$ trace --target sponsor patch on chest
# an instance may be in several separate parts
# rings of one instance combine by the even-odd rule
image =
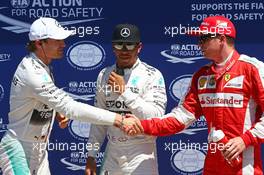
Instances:
[[[216,84],[215,75],[209,75],[205,76],[200,76],[198,80],[198,89],[214,89],[216,88]]]
[[[233,88],[242,89],[243,87],[243,85],[244,75],[243,75],[236,77],[232,78],[228,81],[226,83],[224,86],[226,88]]]
[[[221,83],[224,88],[231,88],[242,89],[243,87],[244,75],[239,76],[235,77],[231,77],[233,76],[227,73],[223,77],[223,84]],[[215,76],[213,75],[208,75],[206,76],[200,76],[198,80],[198,88],[199,90],[206,89],[215,89],[217,85],[216,84]]]
[[[202,93],[204,94],[199,94],[199,100],[202,107],[225,107],[242,108],[243,106],[243,95],[239,94],[229,93]]]

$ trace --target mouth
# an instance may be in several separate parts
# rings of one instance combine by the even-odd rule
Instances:
[[[131,57],[127,55],[121,55],[123,56],[120,55],[118,59],[118,62],[122,65],[124,66],[125,65],[129,63],[131,59]]]
[[[119,55],[120,59],[130,59],[131,56],[128,54],[121,54],[123,55]]]

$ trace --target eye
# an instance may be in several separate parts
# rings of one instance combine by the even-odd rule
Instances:
[[[136,46],[137,45],[125,45],[128,51],[129,50],[133,50]]]
[[[129,46],[133,45],[137,45],[134,43],[126,43],[125,45]]]

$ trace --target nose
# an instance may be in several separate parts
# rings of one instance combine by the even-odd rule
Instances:
[[[128,51],[126,44],[123,44],[121,51]]]

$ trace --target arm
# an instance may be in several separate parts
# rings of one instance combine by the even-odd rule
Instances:
[[[256,115],[250,117],[255,119],[254,120],[250,119],[250,122],[247,122],[245,126],[246,131],[241,135],[237,137],[230,139],[225,146],[223,154],[224,154],[225,158],[232,160],[241,154],[247,147],[252,146],[258,145],[264,142],[264,112],[263,114],[264,108],[264,64],[256,59],[247,57],[243,60],[253,65],[247,70],[246,75],[248,79],[250,86],[250,95],[249,108],[257,112],[250,115]],[[252,107],[255,102],[257,105]]]
[[[172,113],[167,114],[162,118],[154,118],[146,120],[141,120],[141,124],[144,130],[144,133],[149,135],[160,136],[166,136],[174,134],[179,132],[188,127],[191,123],[195,121],[195,118],[193,114],[192,114],[181,106],[182,107],[176,107],[170,112]]]
[[[21,77],[25,86],[30,87],[31,94],[32,98],[34,98],[49,106],[70,119],[74,119],[82,121],[89,122],[97,124],[112,125],[121,126],[122,117],[119,115],[112,112],[101,109],[82,103],[76,101],[67,95],[67,93],[60,89],[55,86],[49,74],[42,68],[26,68],[23,72],[24,75]]]
[[[117,88],[114,90],[120,94],[120,98],[124,101],[126,105],[132,113],[143,118],[144,119],[154,116],[160,117],[164,114],[167,100],[164,79],[161,73],[156,69],[153,70],[149,70],[152,71],[152,72],[145,76],[148,76],[148,79],[144,80],[147,82],[142,82],[142,87],[140,87],[143,91],[143,95],[139,94],[133,93],[130,88],[126,87],[127,88],[118,88],[120,87],[124,87],[125,85],[125,81],[123,77],[123,76],[118,75],[114,72],[111,72],[110,76],[109,77],[109,84]],[[147,74],[147,72],[143,72],[145,73]],[[131,75],[133,76],[133,72]]]
[[[174,134],[179,132],[186,128],[198,118],[202,115],[202,111],[197,94],[197,89],[196,87],[197,83],[195,76],[196,78],[195,74],[189,87],[189,91],[187,92],[185,96],[180,103],[179,106],[174,108],[170,113],[165,115],[164,117],[160,119],[158,118],[154,118],[146,120],[141,120],[141,125],[143,126],[144,132],[145,134],[159,136],[165,136]]]
[[[167,100],[165,84],[164,79],[161,73],[156,68],[152,75],[148,77],[146,88],[143,89],[144,92],[142,96],[138,94],[133,93],[130,88],[126,88],[124,92],[121,94],[121,98],[125,101],[125,103],[131,111],[131,112],[137,116],[141,116],[143,120],[144,119],[150,118],[154,116],[159,117],[160,117],[164,114],[166,106]]]
[[[250,85],[249,96],[250,100],[249,102],[251,105],[256,102],[256,106],[253,108],[250,106],[256,113],[251,114],[254,119],[250,119],[250,122],[246,122],[245,129],[244,133],[237,137],[230,139],[224,148],[223,154],[227,160],[228,159],[232,160],[239,156],[247,147],[251,146],[255,146],[260,144],[264,142],[264,113],[261,111],[264,111],[264,74],[263,70],[264,68],[264,64],[260,61],[254,58],[246,57],[242,57],[242,60],[249,63],[249,68],[245,70],[247,71],[245,75],[246,75]]]
[[[257,116],[255,121],[252,121],[253,123],[251,127],[242,135],[241,136],[246,146],[247,147],[251,145],[257,145],[264,142],[264,112],[263,114],[264,108],[264,63],[255,59],[256,58],[252,58],[250,59],[254,59],[254,65],[251,71],[250,69],[251,78],[250,82],[252,83],[252,92],[252,96],[254,100],[255,100],[257,104],[256,115]]]

